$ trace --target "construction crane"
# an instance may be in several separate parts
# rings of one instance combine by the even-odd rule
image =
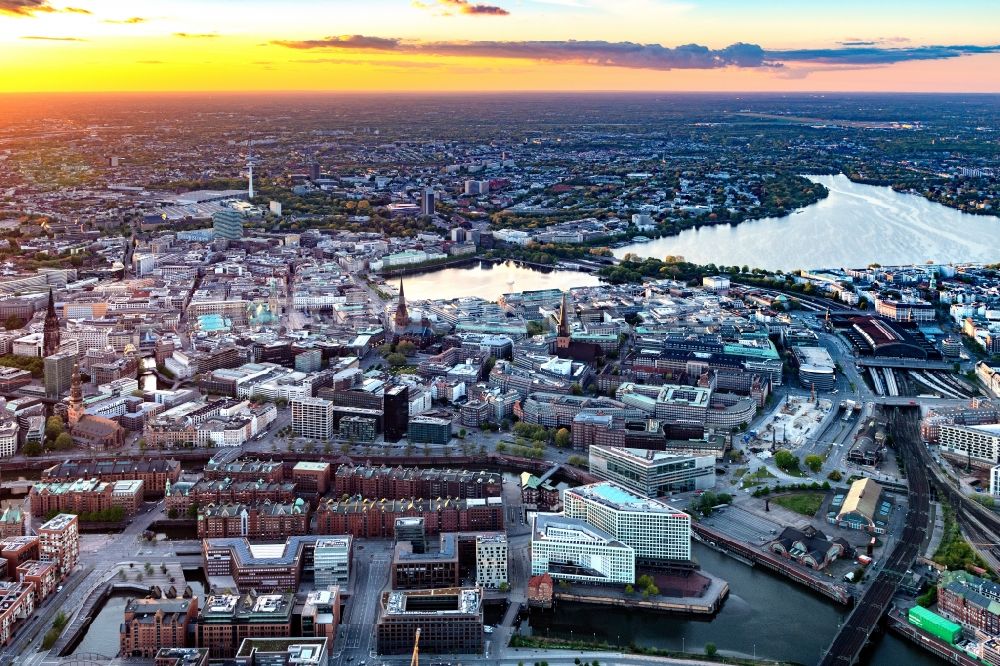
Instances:
[[[419,642],[421,633],[421,629],[417,628],[415,633],[413,649],[411,659],[410,666],[419,666]]]

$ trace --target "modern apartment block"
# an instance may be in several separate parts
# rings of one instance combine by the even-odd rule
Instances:
[[[476,583],[478,587],[496,589],[509,582],[508,571],[508,544],[506,535],[501,534],[483,535],[476,536]]]
[[[38,528],[37,534],[40,539],[40,552],[42,560],[56,562],[59,568],[59,577],[64,580],[75,568],[79,557],[79,529],[78,516],[71,514],[58,514]]]
[[[613,535],[582,520],[557,514],[540,513],[535,515],[532,531],[531,550],[531,575],[536,576],[548,573],[554,579],[601,584],[631,584],[635,582],[635,550],[617,539]]]
[[[32,584],[23,582],[0,582],[0,645],[9,645],[15,634],[15,628],[18,623],[27,619],[33,614],[36,604],[35,588]]]
[[[589,468],[591,473],[602,479],[614,482],[645,497],[661,497],[673,493],[714,488],[716,479],[715,468],[715,455],[699,456],[677,455],[669,452],[613,447],[591,446],[589,450]]]
[[[691,560],[691,531],[689,515],[658,500],[642,497],[616,484],[609,482],[601,482],[565,490],[563,494],[564,510],[566,517],[579,519],[612,535],[615,539],[632,548],[638,558],[685,562]]]
[[[331,401],[320,398],[297,398],[290,401],[292,416],[292,428],[296,435],[309,438],[327,440],[334,434],[334,424],[333,405]]]

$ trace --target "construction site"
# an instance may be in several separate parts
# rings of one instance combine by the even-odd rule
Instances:
[[[805,444],[809,438],[816,435],[833,407],[832,401],[828,399],[815,399],[809,396],[787,396],[758,426],[744,437],[744,441],[752,449],[765,449],[778,448],[795,449]]]

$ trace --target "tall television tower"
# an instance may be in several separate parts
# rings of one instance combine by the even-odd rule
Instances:
[[[247,159],[248,177],[248,195],[251,200],[254,196],[253,173],[253,168],[255,163],[252,151],[252,138],[248,142],[248,154]]]

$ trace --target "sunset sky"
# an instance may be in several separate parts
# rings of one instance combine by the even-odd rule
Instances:
[[[0,0],[0,92],[61,91],[269,90],[347,90],[489,91],[494,90],[844,91],[1000,92],[1000,3],[995,0],[841,0],[832,3],[807,0],[59,0]]]

